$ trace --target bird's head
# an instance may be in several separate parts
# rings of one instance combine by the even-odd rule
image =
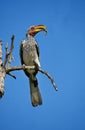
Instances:
[[[46,26],[42,25],[38,25],[36,26],[32,26],[27,30],[26,35],[26,36],[30,35],[34,37],[38,32],[45,31],[47,34],[47,31]]]

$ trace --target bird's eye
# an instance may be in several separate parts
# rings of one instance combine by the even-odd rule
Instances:
[[[34,27],[31,27],[31,30],[34,30]]]

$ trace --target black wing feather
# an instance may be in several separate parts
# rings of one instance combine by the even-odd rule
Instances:
[[[40,53],[38,44],[35,44],[36,50],[40,61]]]

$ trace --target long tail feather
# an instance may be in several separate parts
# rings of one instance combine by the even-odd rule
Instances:
[[[32,105],[35,107],[35,106],[40,105],[42,104],[42,100],[41,96],[38,85],[38,81],[36,77],[33,79],[30,78],[30,92]]]

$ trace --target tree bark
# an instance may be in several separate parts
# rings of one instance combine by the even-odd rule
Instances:
[[[5,69],[3,65],[2,56],[2,41],[0,39],[0,99],[4,94],[4,82],[5,76],[6,74]]]

